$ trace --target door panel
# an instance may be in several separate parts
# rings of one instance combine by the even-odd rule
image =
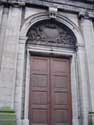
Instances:
[[[31,59],[30,85],[30,89],[29,104],[29,115],[30,125],[71,125],[72,121],[71,115],[72,116],[71,106],[70,79],[70,74],[69,69],[70,71],[70,66],[69,59],[63,59],[46,57],[42,57],[32,56]]]
[[[70,85],[69,80],[69,60],[67,59],[63,59],[51,58],[51,91],[52,99],[50,100],[54,100],[52,102],[52,116],[53,120],[52,121],[52,125],[57,124],[61,124],[70,122],[68,123],[71,124],[71,112],[70,97],[70,87],[69,83]]]
[[[49,75],[48,77],[49,71],[49,62],[48,58],[36,57],[32,57],[31,60],[31,68],[30,89],[30,99],[29,108],[30,106],[29,119],[31,119],[32,119],[32,125],[37,125],[44,124],[42,125],[46,124],[45,125],[47,124],[48,125],[49,104],[48,105],[49,95]],[[31,124],[31,120],[30,120],[30,124]]]

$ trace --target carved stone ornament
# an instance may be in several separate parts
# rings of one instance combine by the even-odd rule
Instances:
[[[55,19],[56,18],[58,9],[55,7],[49,7],[49,17]]]
[[[27,44],[41,45],[46,46],[54,46],[59,47],[70,48],[75,49],[76,47],[76,39],[74,35],[71,30],[64,25],[60,24],[57,22],[49,20],[45,21],[43,21],[38,23],[31,27],[27,34],[28,37]]]

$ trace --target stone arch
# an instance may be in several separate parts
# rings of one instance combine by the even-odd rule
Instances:
[[[26,35],[31,26],[38,22],[39,21],[50,19],[49,14],[46,12],[40,12],[42,13],[38,13],[31,16],[27,19],[26,20],[21,29],[20,35],[20,39],[25,39],[27,38]],[[56,21],[60,22],[62,24],[66,25],[74,34],[77,40],[77,45],[81,44],[82,46],[83,41],[82,43],[83,40],[79,27],[73,22],[68,18],[64,16],[61,15],[63,14],[58,14],[56,18]],[[27,41],[23,40],[24,45],[26,42]]]

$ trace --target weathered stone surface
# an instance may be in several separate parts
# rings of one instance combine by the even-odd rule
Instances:
[[[86,3],[90,1],[83,1],[83,3],[78,1],[72,1],[66,2],[66,0],[57,0],[59,1],[53,0],[54,2],[55,3],[51,3],[51,1],[43,1],[37,2],[40,0],[18,0],[20,1],[13,0],[9,0],[7,4],[4,4],[8,1],[4,0],[0,0],[0,107],[7,105],[11,106],[11,107],[15,108],[17,115],[17,125],[27,125],[29,124],[28,115],[28,104],[29,82],[29,68],[30,70],[29,64],[30,66],[29,59],[29,52],[34,51],[38,51],[37,48],[40,51],[46,52],[52,48],[45,48],[47,47],[42,48],[38,46],[32,46],[32,40],[28,52],[26,46],[27,45],[25,45],[27,41],[27,36],[24,36],[24,33],[22,35],[22,30],[23,28],[26,32],[30,29],[33,24],[40,21],[39,19],[43,20],[48,19],[50,19],[49,14],[49,9],[48,9],[50,5],[58,7],[57,8],[57,14],[60,19],[58,19],[56,15],[55,20],[65,25],[71,29],[77,39],[77,48],[76,52],[71,52],[68,50],[64,51],[62,48],[58,49],[53,47],[58,54],[58,51],[68,56],[70,55],[73,57],[71,66],[72,92],[72,98],[73,104],[72,102],[73,112],[73,125],[77,124],[78,125],[87,125],[88,123],[88,112],[94,112],[94,84],[93,80],[94,76],[94,40],[94,25],[92,20],[94,17],[93,7],[94,5],[92,4]],[[44,17],[40,18],[40,16],[42,13]],[[23,121],[22,122],[21,117],[23,117]],[[39,6],[35,6],[36,3]],[[20,35],[21,32],[21,37]]]

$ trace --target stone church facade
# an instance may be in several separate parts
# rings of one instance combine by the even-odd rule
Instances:
[[[92,114],[92,120],[94,125],[94,49],[94,0],[30,0],[0,0],[0,108],[5,106],[9,106],[16,111],[17,125],[50,125],[54,124],[59,125],[88,125],[89,119],[89,115]]]

